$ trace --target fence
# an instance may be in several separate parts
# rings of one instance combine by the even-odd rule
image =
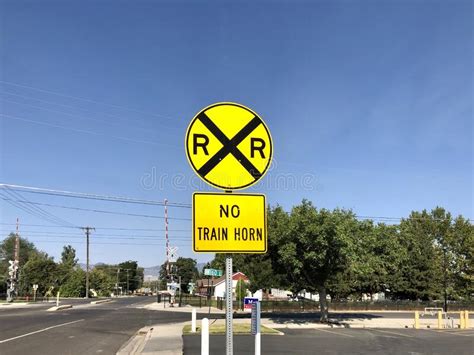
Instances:
[[[439,301],[424,302],[412,301],[395,301],[385,300],[387,301],[365,302],[332,302],[328,303],[330,311],[368,311],[372,310],[374,311],[378,310],[397,311],[422,311],[426,308],[443,308],[445,302]],[[463,310],[474,310],[474,302],[448,302],[448,312],[453,312]]]
[[[443,308],[443,302],[439,301],[427,302],[405,301],[388,301],[346,302],[328,302],[329,311],[374,311],[378,310],[397,311],[422,311],[426,308],[430,307],[439,308]],[[261,312],[281,312],[285,313],[300,312],[315,312],[319,311],[319,302],[305,299],[291,301],[287,300],[267,300],[265,299],[261,301]],[[187,295],[183,295],[182,300],[182,305],[189,305],[202,308],[211,306],[219,309],[223,309],[225,304],[223,298],[209,299],[205,296]],[[453,312],[463,310],[467,310],[474,311],[474,301],[466,302],[452,302],[448,303],[448,312]],[[242,308],[241,302],[233,301],[233,309],[237,310]]]

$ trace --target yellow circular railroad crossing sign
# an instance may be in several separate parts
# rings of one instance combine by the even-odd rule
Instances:
[[[206,182],[215,187],[226,190],[234,190],[246,188],[254,184],[263,177],[270,165],[273,151],[272,142],[269,130],[258,114],[246,107],[236,103],[224,102],[211,105],[203,109],[194,117],[189,126],[186,135],[186,153],[191,166],[198,175]]]

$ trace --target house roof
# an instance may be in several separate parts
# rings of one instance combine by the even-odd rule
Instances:
[[[225,276],[222,276],[218,278],[203,279],[197,280],[196,284],[199,286],[203,287],[207,287],[208,283],[208,279],[209,281],[209,287],[214,287],[224,282],[225,282]],[[232,280],[238,280],[242,279],[245,281],[249,281],[248,277],[243,273],[241,272],[235,272],[232,276]]]

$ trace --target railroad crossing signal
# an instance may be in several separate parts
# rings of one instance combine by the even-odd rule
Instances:
[[[10,279],[10,280],[14,280],[16,278],[16,274],[18,269],[18,263],[17,261],[9,260],[9,264],[8,271]]]
[[[254,111],[240,104],[224,102],[214,104],[203,109],[194,117],[189,126],[186,135],[186,152],[190,164],[199,177],[211,185],[220,189],[229,190],[243,189],[254,184],[263,177],[270,165],[273,152],[272,140],[268,129],[262,119]]]

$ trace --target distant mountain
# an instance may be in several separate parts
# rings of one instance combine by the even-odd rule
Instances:
[[[77,265],[82,269],[85,271],[86,269],[86,263],[78,263]],[[89,264],[89,269],[92,270],[94,266],[93,264]]]
[[[159,275],[160,267],[162,266],[156,265],[158,266],[146,267],[144,269],[144,275],[147,276],[153,276],[158,277]]]
[[[207,262],[203,262],[201,263],[197,263],[197,268],[200,273],[202,273],[205,266],[206,266]]]
[[[95,266],[104,265],[104,263],[100,262],[93,264],[89,264],[89,269],[92,270]],[[77,265],[82,269],[85,271],[86,269],[86,263],[78,263]]]

